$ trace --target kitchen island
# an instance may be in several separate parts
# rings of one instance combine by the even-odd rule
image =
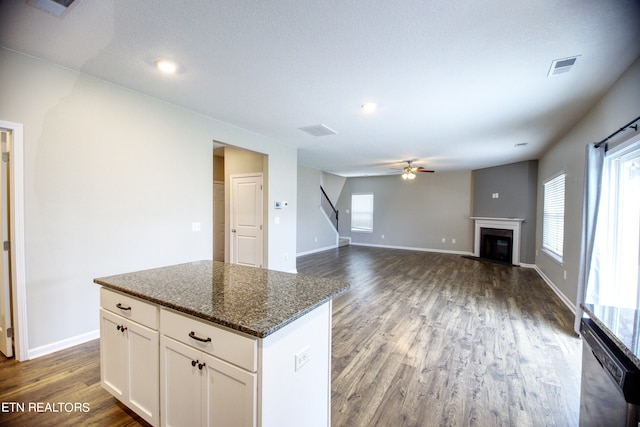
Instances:
[[[290,426],[330,426],[331,300],[349,288],[345,282],[210,261],[190,263],[94,279],[101,286],[101,376],[103,387],[153,425]]]

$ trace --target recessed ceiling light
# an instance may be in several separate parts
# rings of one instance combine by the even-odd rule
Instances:
[[[160,70],[165,73],[172,74],[176,72],[178,67],[176,63],[174,61],[163,59],[159,59],[155,61],[155,63],[156,67]]]
[[[372,102],[370,102],[362,104],[361,108],[367,113],[371,113],[375,111],[377,107],[377,104]]]

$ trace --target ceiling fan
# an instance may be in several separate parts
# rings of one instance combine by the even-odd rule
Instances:
[[[401,174],[403,180],[411,180],[415,179],[417,173],[434,173],[434,170],[428,170],[420,166],[418,167],[412,166],[412,162],[415,160],[403,160],[408,164],[402,170],[402,176]]]

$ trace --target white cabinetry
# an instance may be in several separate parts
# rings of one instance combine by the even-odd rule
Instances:
[[[154,426],[286,427],[330,427],[331,329],[331,301],[327,302],[285,325],[262,339],[249,335],[102,287],[100,316],[101,338],[101,385],[127,406]]]
[[[256,426],[257,385],[256,362],[257,339],[249,338],[171,311],[162,309],[160,347],[161,417],[163,426],[226,426],[251,427]]]
[[[101,341],[100,351],[101,355],[101,382],[103,387],[148,422],[153,425],[159,425],[159,349],[158,310],[155,305],[102,288],[101,293],[100,327]]]

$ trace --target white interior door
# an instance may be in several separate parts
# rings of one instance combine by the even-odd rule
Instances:
[[[225,199],[225,193],[224,182],[214,182],[214,204],[213,208],[214,214],[214,234],[213,238],[214,244],[214,260],[224,262],[225,258]]]
[[[6,357],[12,357],[13,353],[11,333],[12,324],[11,301],[10,251],[8,248],[0,247],[2,254],[2,259],[0,263],[0,278],[1,282],[0,299],[0,350]],[[0,177],[1,219],[1,230],[2,234],[0,243],[10,242],[9,211],[9,190],[10,182],[9,163],[8,158],[10,150],[10,133],[4,130],[0,130],[0,135],[2,146],[2,156]]]
[[[230,259],[231,263],[259,267],[263,266],[263,192],[262,185],[263,179],[262,174],[253,174],[251,175],[239,175],[231,176],[231,192],[230,196],[231,210],[231,255]]]

